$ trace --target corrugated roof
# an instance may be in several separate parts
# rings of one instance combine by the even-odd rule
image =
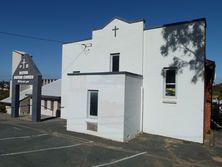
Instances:
[[[42,96],[58,97],[61,97],[61,79],[59,79],[43,86],[42,87]],[[26,94],[30,95],[33,93],[28,93]]]

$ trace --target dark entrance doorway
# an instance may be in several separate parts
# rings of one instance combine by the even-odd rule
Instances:
[[[32,85],[32,121],[33,121],[37,122],[41,120],[41,94],[42,80],[42,76],[37,67],[33,61],[31,56],[27,54],[23,54],[21,58],[21,60],[16,69],[13,75],[12,82],[12,102],[11,106],[12,110],[11,114],[12,118],[19,117],[19,106],[20,100],[19,102],[20,89],[20,85]]]

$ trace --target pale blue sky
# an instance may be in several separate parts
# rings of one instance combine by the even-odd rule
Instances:
[[[207,49],[206,49],[208,58],[216,61],[217,69],[216,67],[217,78],[216,82],[222,82],[222,33],[221,29],[222,25],[222,2],[219,0],[192,0],[180,1],[176,0],[166,1],[157,0],[153,1],[144,0],[146,1],[114,0],[86,0],[82,1],[62,0],[1,0],[0,9],[0,32],[7,32],[58,40],[61,41],[65,41],[76,40],[84,38],[91,37],[91,30],[102,25],[115,16],[121,17],[129,20],[133,20],[143,18],[146,20],[146,26],[149,27],[181,21],[191,20],[204,17],[207,19]],[[10,78],[11,68],[11,54],[13,50],[20,50],[25,51],[33,55],[35,61],[44,77],[56,78],[60,77],[61,71],[61,60],[62,48],[61,43],[52,42],[37,40],[5,35],[0,33],[0,80]]]

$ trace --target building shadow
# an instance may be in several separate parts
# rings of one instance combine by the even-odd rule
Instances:
[[[59,117],[44,117],[46,118],[41,118],[41,122],[42,122],[55,119]]]
[[[59,118],[61,115],[61,111],[58,109],[56,112],[56,116],[43,116],[42,114],[41,118],[42,116],[41,121],[42,122],[54,119]]]

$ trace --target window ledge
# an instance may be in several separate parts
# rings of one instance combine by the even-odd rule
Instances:
[[[88,118],[87,117],[86,122],[94,123],[97,123],[99,121],[95,118]]]
[[[162,102],[165,103],[172,104],[176,104],[177,102],[176,98],[170,98],[164,97],[166,98],[163,98]]]

